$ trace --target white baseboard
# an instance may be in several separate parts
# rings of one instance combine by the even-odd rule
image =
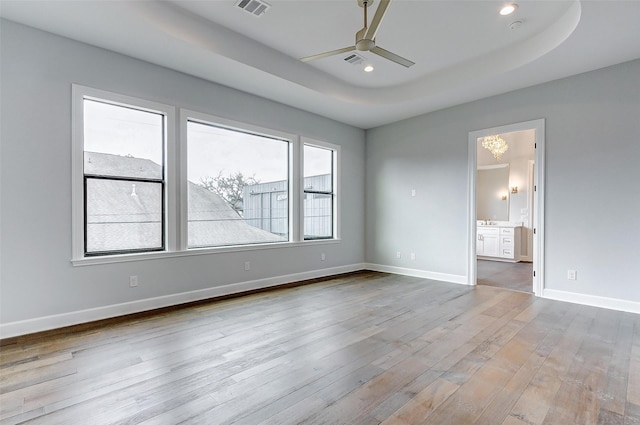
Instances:
[[[542,297],[549,299],[603,308],[640,314],[640,302],[629,301],[620,299],[603,297],[551,289],[543,289]]]
[[[435,272],[392,266],[368,263],[366,263],[365,266],[367,270],[390,273],[408,276],[417,277],[459,284],[468,284],[467,275],[457,275]]]
[[[350,265],[311,271],[231,284],[141,300],[25,320],[0,324],[0,338],[7,338],[105,319],[166,307],[259,289],[263,289],[294,282],[363,270],[368,270],[422,278],[467,285],[467,276],[441,273],[369,263],[361,263]],[[549,299],[640,314],[640,302],[630,301],[549,289],[544,289],[541,297]]]
[[[323,269],[225,285],[187,292],[140,300],[48,316],[19,321],[0,324],[0,338],[7,338],[100,320],[166,307],[259,289],[266,288],[311,279],[324,277],[366,269],[366,265],[361,263],[350,265]]]

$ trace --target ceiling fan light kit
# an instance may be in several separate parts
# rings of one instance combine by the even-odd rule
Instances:
[[[515,3],[511,3],[506,5],[500,10],[500,15],[505,16],[512,14],[518,7],[519,6]]]
[[[306,62],[356,50],[363,51],[367,51],[408,68],[416,63],[384,49],[376,45],[375,36],[384,17],[391,0],[381,0],[370,25],[368,25],[367,10],[373,3],[373,0],[357,0],[359,6],[364,8],[364,27],[356,33],[355,41],[355,45],[302,58],[299,60]]]

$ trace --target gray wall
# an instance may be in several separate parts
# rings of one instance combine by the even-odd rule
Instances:
[[[640,302],[640,281],[636,265],[640,257],[640,128],[640,60],[626,63],[424,115],[367,131],[367,204],[366,259],[372,263],[466,276],[466,255],[468,132],[476,130],[541,118],[546,118],[546,228],[546,288]],[[416,252],[416,260],[412,262],[406,254],[399,260],[394,257],[397,250]],[[566,280],[567,269],[577,269],[578,281]],[[417,188],[416,197],[410,197],[410,188]]]
[[[640,198],[638,184],[640,177],[640,60],[436,112],[367,131],[363,131],[321,117],[127,57],[4,21],[1,26],[0,235],[0,324],[207,288],[225,284],[366,262],[461,276],[466,275],[468,131],[546,117],[546,287],[565,291],[640,301],[640,287],[634,267],[640,255]],[[337,244],[230,253],[79,267],[71,266],[71,82],[293,132],[342,146],[342,242]],[[131,290],[128,285],[128,275],[140,276],[140,287]],[[578,270],[578,281],[566,281],[566,269]],[[244,272],[243,263],[251,260],[252,271]],[[321,263],[319,252],[327,252],[327,261]],[[402,259],[395,259],[396,251],[402,251]],[[412,262],[409,253],[417,253]]]
[[[1,219],[0,324],[191,291],[227,284],[360,263],[364,261],[364,227],[362,216],[364,205],[364,131],[321,117],[121,55],[55,36],[3,20],[1,27],[1,167]],[[298,134],[340,145],[342,154],[342,243],[334,244],[217,254],[77,267],[71,265],[71,83],[76,83]],[[140,287],[133,289],[129,288],[129,275],[139,275]],[[244,271],[244,261],[251,261],[251,271]],[[326,252],[326,261],[320,262],[320,252]]]

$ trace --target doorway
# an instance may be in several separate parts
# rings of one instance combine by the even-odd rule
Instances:
[[[477,259],[477,285],[481,285],[497,287],[516,291],[532,293],[533,289],[532,269],[533,270],[532,262],[510,262],[494,261],[486,259]]]
[[[541,297],[544,286],[543,260],[544,190],[544,119],[540,119],[469,132],[469,174],[468,275],[468,285],[491,284],[501,287],[512,281],[515,290],[526,290]],[[502,178],[496,174],[496,169],[504,169]],[[496,149],[491,149],[490,143],[495,143]],[[532,152],[527,151],[530,145]]]

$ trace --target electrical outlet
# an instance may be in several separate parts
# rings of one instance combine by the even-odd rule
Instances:
[[[397,251],[396,256],[397,259],[400,259],[401,257],[401,252],[399,251]]]
[[[416,260],[416,254],[412,252],[410,255],[411,260]]]
[[[130,277],[130,287],[137,287],[139,283],[138,276],[133,275],[131,276]]]
[[[321,253],[321,261],[325,261],[326,259],[325,253]]]
[[[245,271],[249,271],[251,268],[250,262],[249,261],[245,261],[244,266]]]
[[[575,270],[568,270],[567,273],[567,279],[570,280],[577,280],[577,271]]]
[[[412,189],[411,192],[411,196],[414,197],[416,196],[416,189]]]

